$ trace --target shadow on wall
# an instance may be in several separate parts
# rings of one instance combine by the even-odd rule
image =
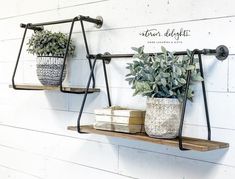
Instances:
[[[101,162],[99,168],[102,169],[105,161],[107,156],[111,154],[104,153],[104,145],[108,146],[109,152],[111,152],[113,157],[117,160],[117,173],[124,175],[138,178],[149,179],[154,179],[159,178],[168,179],[174,176],[178,179],[187,178],[191,178],[196,179],[200,178],[204,179],[213,178],[219,179],[221,176],[225,176],[229,174],[229,171],[226,175],[226,169],[223,170],[223,160],[224,156],[228,153],[228,149],[223,149],[215,151],[206,152],[184,151],[180,151],[179,149],[171,147],[166,147],[162,145],[157,145],[149,143],[129,140],[118,138],[95,135],[91,135],[88,139],[90,141],[94,141],[96,143],[96,147],[87,149],[90,145],[89,143],[83,142],[79,144],[76,152],[77,154],[86,152],[86,156],[92,156],[95,163]],[[99,161],[100,156],[104,158],[104,161]],[[97,138],[102,141],[102,143],[95,141]],[[79,134],[82,135],[87,135],[85,134]],[[110,160],[115,160],[111,158]],[[106,170],[108,168],[104,168]]]
[[[216,163],[220,161],[228,150],[223,150],[211,152],[201,153],[191,151],[184,154],[176,149],[165,149],[162,147],[158,147],[157,152],[152,152],[135,149],[120,146],[119,151],[119,169],[122,174],[130,175],[131,176],[150,179],[151,178],[166,178],[166,179],[174,177],[179,179],[186,178],[201,178],[205,179],[212,178],[216,178],[217,173],[224,172],[220,170]],[[203,160],[208,160],[209,158],[213,158],[213,162],[209,161],[210,162],[203,162]],[[219,173],[218,176],[222,176]]]

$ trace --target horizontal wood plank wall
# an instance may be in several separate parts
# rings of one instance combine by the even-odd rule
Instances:
[[[198,1],[188,0],[177,1],[169,0],[79,0],[53,0],[47,1],[13,0],[1,2],[0,11],[0,178],[48,179],[55,178],[61,179],[70,178],[104,178],[125,179],[130,178],[153,179],[157,177],[165,179],[173,178],[180,179],[206,179],[235,178],[235,173],[235,121],[235,70],[235,43],[233,39],[235,26],[235,2],[231,0]],[[57,91],[16,91],[9,88],[9,86],[23,31],[19,26],[20,23],[32,23],[71,18],[80,14],[94,17],[101,15],[104,19],[104,26],[100,29],[95,29],[92,24],[86,24],[88,42],[92,53],[133,53],[130,47],[145,45],[146,51],[159,51],[161,45],[170,50],[181,50],[199,48],[215,48],[219,45],[224,44],[230,49],[230,57],[224,62],[217,61],[213,56],[203,57],[203,61],[212,129],[212,139],[230,143],[229,149],[200,153],[193,151],[182,152],[175,148],[124,139],[93,135],[82,135],[66,130],[67,126],[76,124],[77,116],[82,99],[82,95],[64,94]],[[140,96],[132,97],[132,91],[124,79],[127,72],[125,65],[132,59],[115,59],[107,67],[109,78],[111,97],[113,104],[141,109],[145,109],[145,99]],[[65,82],[68,85],[76,85],[85,86],[88,73],[87,64],[80,26],[76,23],[72,37],[77,46],[76,54],[70,61],[68,67],[70,71]],[[207,135],[201,88],[197,85],[194,103],[188,103],[187,108],[184,134],[188,136],[206,138]],[[90,124],[94,119],[94,109],[107,105],[105,86],[101,69],[102,64],[98,61],[96,70],[97,86],[101,89],[101,93],[89,94],[81,124]],[[142,37],[138,34],[148,29],[157,29],[162,32],[168,29],[178,29],[182,28],[190,30],[190,36],[181,39],[182,43],[177,44],[154,44],[148,43],[148,38]],[[26,83],[39,83],[35,74],[35,57],[27,54],[24,48],[16,78],[17,82]],[[45,27],[50,30],[68,32],[70,24],[65,25],[51,26]]]

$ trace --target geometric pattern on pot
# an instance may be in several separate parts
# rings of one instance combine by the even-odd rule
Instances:
[[[181,113],[182,103],[180,103],[178,99],[172,98],[152,98],[148,97],[147,100],[146,112],[145,119],[145,130],[147,134],[151,137],[158,138],[176,138],[178,135],[180,123],[180,119]]]
[[[60,78],[62,70],[64,59],[63,57],[59,57],[47,56],[38,56],[36,60],[36,68],[37,76],[42,85],[49,86],[59,86],[60,84]],[[62,82],[65,78],[66,74],[66,65],[63,73],[62,80]]]

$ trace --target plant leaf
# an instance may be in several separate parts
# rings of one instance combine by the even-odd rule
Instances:
[[[165,87],[167,83],[165,78],[161,78],[161,84]]]
[[[167,51],[164,46],[161,46],[161,50],[165,55],[167,52]]]
[[[182,78],[179,78],[178,81],[183,84],[186,84],[186,80]]]

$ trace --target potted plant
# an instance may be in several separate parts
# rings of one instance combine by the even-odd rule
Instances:
[[[201,81],[203,80],[200,74],[197,69],[198,69],[196,62],[190,65],[190,58],[192,58],[191,52],[187,51],[187,55],[181,56],[177,56],[173,53],[168,51],[162,46],[162,54],[155,54],[154,56],[150,56],[144,52],[144,48],[143,46],[139,48],[131,48],[138,53],[133,57],[139,59],[127,64],[127,68],[129,72],[126,79],[134,90],[134,95],[140,94],[147,97],[147,102],[145,120],[145,130],[147,134],[151,137],[160,138],[174,138],[178,136],[181,112],[182,102],[185,94],[187,70],[191,70],[191,77],[192,81]],[[187,97],[191,102],[194,94],[191,84],[188,92]]]
[[[54,86],[58,86],[60,84],[60,80],[64,58],[66,50],[66,46],[68,42],[68,35],[65,34],[60,32],[53,32],[46,30],[42,30],[44,31],[37,31],[32,35],[27,44],[28,45],[28,49],[27,50],[30,54],[37,55],[36,63],[37,71],[37,75],[40,82],[44,85]],[[75,47],[72,41],[70,41],[69,46],[68,52],[68,56],[69,56],[73,55],[75,48]],[[62,80],[64,80],[66,72],[66,68],[65,67]]]

